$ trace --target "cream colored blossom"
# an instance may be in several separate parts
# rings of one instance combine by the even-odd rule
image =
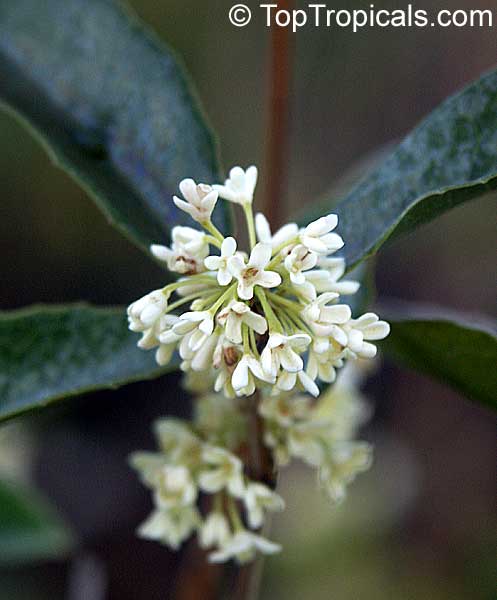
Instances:
[[[224,185],[214,185],[213,187],[221,197],[231,202],[243,205],[252,204],[254,192],[256,186],[258,173],[255,166],[248,167],[246,171],[237,166],[232,168],[229,174],[229,178],[225,181]]]
[[[235,497],[242,497],[244,492],[243,466],[239,458],[221,447],[209,446],[204,448],[202,456],[204,466],[198,478],[199,485],[202,490],[209,493],[214,493],[226,488],[229,493]]]
[[[203,184],[196,184],[194,180],[190,179],[185,179],[180,182],[179,187],[185,201],[175,196],[173,198],[173,202],[177,207],[190,215],[195,222],[204,223],[210,221],[212,213],[216,204],[218,198],[218,194],[211,186]]]
[[[244,564],[253,560],[257,552],[264,554],[275,554],[281,550],[281,546],[268,540],[267,539],[248,530],[241,530],[234,534],[218,551],[214,552],[209,555],[209,561],[213,563],[219,563],[226,562],[233,559],[240,564]]]
[[[255,483],[250,483],[246,488],[243,496],[243,500],[247,511],[248,521],[251,528],[256,529],[260,528],[263,524],[264,520],[264,511],[280,511],[284,509],[285,505],[283,498],[266,486],[257,482]]]
[[[237,292],[240,299],[249,300],[254,296],[254,286],[258,285],[264,288],[270,288],[277,287],[281,282],[281,276],[277,273],[273,271],[265,270],[269,263],[271,258],[271,246],[259,243],[252,250],[247,264],[242,257],[238,255],[231,257],[228,262],[228,267],[231,273],[238,281],[238,285]]]

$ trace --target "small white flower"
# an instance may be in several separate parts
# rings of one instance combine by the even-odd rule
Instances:
[[[286,257],[284,262],[285,266],[289,273],[292,284],[301,285],[306,282],[306,277],[303,272],[315,268],[318,259],[317,254],[309,250],[304,245],[296,245]]]
[[[331,458],[321,466],[319,473],[319,479],[331,499],[335,502],[340,502],[346,497],[346,486],[353,481],[358,473],[366,471],[370,468],[372,460],[372,450],[369,444],[358,442],[343,442],[333,446]]]
[[[172,233],[172,244],[171,248],[160,245],[151,245],[150,249],[153,255],[160,260],[166,262],[168,269],[173,272],[190,275],[196,274],[204,271],[204,260],[207,256],[209,252],[209,246],[206,240],[206,234],[202,232],[189,227],[178,226],[173,228]]]
[[[238,563],[243,564],[249,562],[254,558],[257,551],[266,554],[275,554],[281,550],[281,546],[261,536],[247,530],[241,530],[234,534],[218,551],[214,552],[209,555],[209,562],[216,563],[226,562],[234,558]]]
[[[271,247],[266,244],[258,243],[251,252],[248,264],[246,264],[242,257],[237,255],[230,258],[228,262],[228,266],[231,273],[238,281],[238,287],[237,292],[239,297],[244,300],[248,300],[252,298],[254,293],[254,286],[258,285],[265,288],[270,288],[277,287],[281,282],[281,276],[276,272],[264,270],[271,260]]]
[[[194,353],[198,351],[212,334],[214,327],[214,321],[212,315],[209,311],[193,311],[184,313],[179,317],[179,321],[172,327],[172,333],[183,337],[179,347],[180,356],[184,359],[188,360],[192,358]]]
[[[218,371],[214,385],[214,389],[217,393],[222,390],[227,397],[232,398],[236,395],[231,384],[232,375],[239,361],[242,354],[241,348],[228,341],[223,333],[219,338],[213,356],[213,363],[214,369]]]
[[[260,363],[252,354],[244,354],[238,363],[232,374],[231,383],[234,390],[237,396],[249,396],[253,394],[255,390],[255,383],[254,376],[260,380],[269,383],[274,383],[274,378],[271,374],[265,373]]]
[[[160,319],[167,307],[169,295],[159,289],[151,292],[129,305],[127,311],[130,331],[142,332],[150,328]]]
[[[302,389],[315,397],[319,396],[320,391],[313,379],[306,371],[302,370],[298,372],[294,372],[282,371],[279,376],[276,382],[276,387],[273,393],[278,393],[281,391],[291,391],[296,386],[297,382],[301,384]]]
[[[188,349],[188,351],[182,353],[180,347],[180,354],[184,360],[188,365],[187,369],[185,364],[181,365],[182,370],[190,370],[194,372],[198,372],[205,371],[213,366],[213,359],[215,350],[218,340],[218,336],[215,334],[204,338],[205,334],[201,334],[203,341],[197,349],[197,343],[193,344],[196,350]],[[192,339],[196,332],[191,333],[188,338]]]
[[[294,396],[287,394],[280,394],[273,396],[265,396],[259,406],[259,412],[266,420],[275,422],[281,427],[287,428],[299,421],[306,420],[310,418],[311,405],[308,397],[304,396]]]
[[[180,547],[181,543],[187,539],[193,532],[197,528],[200,521],[200,517],[196,508],[192,506],[188,506],[169,510],[155,510],[141,526],[138,530],[138,535],[143,538],[161,542],[176,550]]]
[[[322,349],[318,352],[312,349],[309,354],[308,362],[306,371],[310,378],[314,380],[318,378],[322,381],[328,383],[333,383],[336,378],[336,369],[343,367],[343,358],[344,354],[343,349],[333,338],[329,340],[324,340],[322,344],[326,345],[326,349]]]
[[[261,361],[262,367],[265,373],[275,379],[281,367],[284,371],[295,373],[303,370],[303,360],[299,354],[303,352],[311,342],[311,337],[303,332],[288,336],[278,333],[271,333],[265,348],[261,354]]]
[[[331,336],[336,336],[339,343],[344,341],[342,331],[336,326],[346,324],[351,319],[351,311],[349,305],[338,304],[328,305],[329,302],[333,302],[338,298],[338,294],[333,292],[328,292],[322,294],[314,301],[306,306],[302,313],[305,320],[311,327],[312,331],[320,338],[325,338]]]
[[[143,333],[142,339],[138,342],[138,346],[143,349],[149,349],[158,346],[155,355],[156,362],[162,367],[169,363],[175,350],[177,343],[180,338],[172,332],[172,327],[177,323],[178,319],[177,315],[165,314],[159,320],[152,328]]]
[[[285,508],[285,504],[283,498],[266,486],[260,483],[256,482],[248,484],[243,497],[244,503],[247,511],[248,521],[251,528],[256,529],[262,526],[264,519],[264,510],[273,511],[280,511]]]
[[[321,270],[313,271],[306,273],[306,280],[314,284],[317,292],[335,292],[341,295],[351,295],[356,293],[360,286],[359,282],[351,280],[340,281],[345,272],[346,264],[344,258],[333,258],[320,256],[318,260],[318,266]]]
[[[238,498],[242,498],[245,488],[243,474],[243,466],[241,460],[236,456],[223,448],[215,446],[205,446],[202,455],[204,466],[198,477],[199,487],[204,491],[210,493],[215,493],[226,488],[231,495]]]
[[[300,233],[300,242],[310,250],[321,255],[328,255],[342,248],[344,244],[342,239],[337,233],[330,233],[338,225],[338,216],[331,214],[315,221],[306,226]]]
[[[228,269],[228,259],[235,255],[237,245],[235,239],[230,237],[224,239],[221,246],[221,255],[219,256],[212,255],[205,258],[204,263],[207,269],[211,271],[217,271],[217,280],[220,286],[227,286],[232,280],[232,275]]]
[[[203,257],[207,256],[209,247],[205,233],[193,228],[185,226],[175,226],[172,230],[171,235],[174,248],[184,251],[189,254],[194,256]]]
[[[173,418],[163,418],[155,422],[154,431],[161,451],[169,462],[185,464],[198,462],[202,447],[202,442],[183,421]]]
[[[202,548],[207,548],[215,546],[222,546],[228,542],[231,534],[228,521],[224,514],[217,512],[211,512],[202,525],[199,532],[199,543]]]
[[[229,176],[224,185],[214,185],[213,187],[219,194],[222,198],[235,203],[243,205],[252,204],[258,174],[256,166],[249,166],[245,172],[240,166],[235,166],[230,171]]]
[[[197,488],[191,476],[189,469],[181,465],[164,465],[158,474],[156,486],[156,500],[160,508],[166,509],[178,506],[184,506],[193,504],[197,497]]]
[[[131,466],[137,471],[142,483],[148,487],[153,489],[157,487],[161,471],[166,464],[167,464],[165,456],[157,453],[142,451],[140,452],[134,452],[130,457],[129,461]]]
[[[242,324],[245,324],[262,336],[267,330],[267,322],[264,317],[252,311],[247,304],[240,302],[233,301],[217,315],[217,320],[219,324],[225,328],[226,338],[233,343],[238,344],[242,343]]]
[[[343,325],[342,327],[347,337],[347,348],[352,353],[352,357],[369,358],[376,356],[377,350],[376,346],[368,342],[384,339],[390,333],[390,327],[387,322],[379,320],[379,317],[373,313],[367,313],[356,319],[352,319]]]
[[[291,455],[304,461],[308,464],[315,467],[320,466],[324,461],[326,457],[326,447],[323,441],[329,433],[330,427],[328,423],[324,422],[314,422],[311,420],[306,422],[298,423],[290,427],[288,431],[288,448]]]
[[[258,241],[270,245],[274,249],[284,245],[286,243],[290,244],[294,243],[298,235],[299,231],[297,224],[293,223],[286,224],[282,227],[273,235],[271,233],[270,226],[265,216],[261,213],[257,213],[255,216],[255,227]]]
[[[196,184],[193,179],[185,179],[180,182],[179,187],[182,194],[186,201],[174,196],[173,201],[177,207],[190,215],[195,222],[204,223],[210,221],[212,213],[216,204],[218,198],[218,194],[211,186],[204,184]]]

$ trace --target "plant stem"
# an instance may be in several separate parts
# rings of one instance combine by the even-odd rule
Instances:
[[[246,219],[249,238],[250,247],[251,251],[257,243],[254,220],[252,204],[246,204],[243,206]]]
[[[285,164],[288,135],[288,105],[290,85],[291,60],[290,51],[291,32],[289,28],[273,27],[271,33],[270,99],[269,132],[266,169],[267,185],[263,210],[273,228],[281,224],[282,195],[286,174]],[[276,474],[271,453],[264,443],[263,436],[263,422],[258,412],[261,392],[257,391],[248,401],[247,409],[249,424],[249,461],[246,466],[249,477],[268,484],[273,490],[276,486]],[[257,600],[262,571],[263,560],[260,556],[254,563],[239,569],[235,584],[235,593],[232,597],[242,600]],[[279,0],[278,9],[292,10],[293,0]],[[270,313],[274,314],[264,294],[262,299],[259,295],[259,300],[267,305],[265,309],[269,307]]]
[[[289,100],[291,84],[292,40],[291,27],[271,27],[271,34],[270,100],[268,144],[266,154],[266,174],[267,182],[264,211],[272,227],[281,225],[282,218],[281,209],[283,205],[283,195],[287,171],[286,167],[287,157],[289,112]],[[295,0],[281,0],[277,3],[279,9],[291,11]]]
[[[276,482],[277,474],[275,469],[271,451],[264,443],[264,425],[263,420],[258,411],[258,407],[261,400],[261,392],[257,390],[246,402],[246,409],[248,420],[248,454],[245,464],[247,474],[250,479],[262,482],[272,489],[276,489]],[[263,556],[258,556],[255,561],[239,569],[234,584],[232,597],[238,600],[257,600],[260,582],[262,576]]]
[[[220,243],[224,240],[224,236],[222,234],[211,221],[207,221],[202,223],[203,227]]]

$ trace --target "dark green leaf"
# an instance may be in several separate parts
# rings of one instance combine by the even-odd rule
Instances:
[[[188,216],[173,205],[172,198],[181,179],[188,176],[207,183],[219,180],[217,148],[212,132],[207,126],[185,74],[170,50],[112,0],[3,0],[0,4],[0,99],[30,125],[55,162],[66,170],[82,184],[114,225],[145,249],[153,242],[166,242],[172,224],[190,224]],[[229,229],[227,203],[223,203],[225,212],[218,208],[217,223],[224,230]]]
[[[40,408],[56,400],[90,391],[106,388],[116,388],[129,382],[157,377],[173,367],[159,368],[154,360],[154,352],[140,350],[136,346],[139,336],[127,329],[125,308],[98,308],[82,305],[57,307],[35,307],[31,309],[0,313],[0,422],[30,410]]]
[[[380,314],[391,323],[392,329],[388,338],[381,343],[382,349],[394,358],[409,367],[425,373],[445,382],[472,400],[497,408],[497,334],[493,329],[474,317],[448,314],[444,315],[441,310],[426,309],[422,310],[410,308],[404,317],[397,310],[390,314],[387,309],[382,309]]]
[[[17,486],[0,480],[0,565],[9,565],[56,558],[67,554],[73,544],[72,536],[55,511],[32,490],[21,489]]]
[[[344,254],[349,268],[371,255],[389,238],[412,230],[416,227],[435,218],[452,207],[481,195],[497,186],[497,70],[481,78],[462,92],[450,98],[432,113],[403,141],[384,163],[332,208],[339,216],[339,232],[345,240]],[[329,198],[312,208],[305,222],[329,212],[334,198]]]

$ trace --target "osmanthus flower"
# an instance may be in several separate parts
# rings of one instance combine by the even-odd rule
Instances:
[[[284,264],[290,276],[292,283],[296,285],[303,285],[306,281],[306,276],[304,272],[314,268],[316,266],[318,259],[318,255],[302,245],[296,245],[285,258]]]
[[[278,397],[265,398],[258,409],[264,418],[265,428],[265,441],[273,450],[275,460],[280,467],[286,466],[292,457],[296,458],[317,469],[319,482],[331,500],[336,503],[340,502],[345,498],[347,486],[355,479],[356,475],[368,469],[372,459],[372,451],[369,444],[352,440],[358,426],[364,422],[365,414],[364,401],[355,388],[355,383],[348,377],[342,379],[340,385],[330,387],[316,403],[312,404],[309,398],[300,396],[295,397],[285,394]]]
[[[257,381],[271,383],[275,382],[274,377],[264,371],[259,361],[251,353],[243,354],[241,358],[233,372],[231,380],[231,384],[237,396],[251,396],[255,391]]]
[[[137,345],[144,350],[154,349],[157,363],[165,366],[177,353],[190,391],[200,395],[191,425],[175,419],[161,419],[154,428],[160,451],[134,453],[130,462],[153,495],[155,510],[139,531],[141,536],[160,541],[174,548],[195,533],[202,547],[209,548],[211,562],[234,560],[242,564],[253,559],[257,552],[272,554],[281,548],[259,534],[268,512],[284,509],[283,499],[261,481],[252,481],[243,460],[249,446],[249,406],[257,411],[263,427],[262,437],[277,467],[286,465],[293,457],[316,469],[322,486],[334,501],[340,501],[355,475],[370,466],[371,447],[353,439],[364,413],[354,378],[348,379],[351,365],[376,356],[375,342],[389,335],[389,325],[372,312],[356,316],[343,298],[358,292],[359,282],[343,279],[347,268],[344,259],[335,255],[345,243],[336,231],[339,218],[330,213],[302,227],[289,222],[273,234],[262,212],[254,217],[252,208],[258,169],[234,167],[223,185],[210,186],[187,179],[180,182],[181,197],[174,197],[175,206],[190,215],[200,228],[180,226],[172,228],[170,245],[153,244],[150,252],[178,277],[174,282],[146,294],[128,307],[129,328],[141,335]],[[245,214],[249,246],[244,247],[233,237],[225,237],[214,224],[211,217],[220,198],[240,206]]]
[[[305,246],[308,250],[312,251],[319,255],[328,255],[342,248],[344,244],[343,240],[337,233],[330,233],[338,226],[338,216],[331,214],[326,216],[322,217],[306,226],[300,233],[299,237],[301,244]]]
[[[282,281],[281,275],[273,271],[265,270],[270,262],[272,251],[269,245],[258,243],[252,250],[247,264],[240,255],[231,257],[228,262],[228,268],[231,273],[238,281],[237,292],[240,299],[249,300],[253,298],[254,292],[254,287],[257,285],[266,288],[273,288],[278,286]]]
[[[218,492],[226,488],[231,495],[235,497],[241,497],[244,492],[243,467],[241,460],[236,456],[220,447],[210,447],[208,446],[204,448],[202,456],[204,466],[199,475],[199,485],[202,490],[211,493]]]
[[[181,278],[161,289],[155,290],[130,305],[128,312],[130,330],[142,333],[138,346],[144,349],[156,348],[156,361],[165,366],[177,350],[182,360],[181,369],[187,373],[194,372],[205,373],[215,391],[223,390],[227,397],[250,395],[259,389],[270,394],[295,389],[319,395],[319,381],[331,382],[347,360],[374,356],[376,349],[372,342],[388,335],[388,325],[371,312],[353,319],[350,307],[341,300],[341,296],[356,293],[359,283],[340,279],[345,271],[345,261],[332,255],[345,243],[337,232],[338,217],[330,213],[300,228],[294,223],[286,224],[273,235],[265,217],[260,213],[253,217],[252,206],[258,169],[234,167],[223,185],[208,186],[188,179],[179,183],[184,200],[175,197],[176,206],[190,215],[204,230],[184,226],[172,228],[172,246],[152,245],[151,252]],[[234,237],[224,237],[210,219],[219,197],[244,207],[250,246],[243,253]]]
[[[199,545],[203,548],[209,548],[215,546],[222,546],[228,543],[231,536],[230,525],[227,517],[220,511],[212,511],[203,523],[199,532]]]
[[[157,502],[160,507],[165,509],[175,506],[185,506],[193,504],[197,497],[197,487],[194,483],[190,473],[189,469],[181,465],[164,465],[157,475],[157,479],[155,485]]]
[[[152,490],[155,507],[148,519],[139,527],[138,534],[142,537],[160,542],[176,549],[194,533],[198,534],[199,545],[212,549],[209,559],[214,562],[223,562],[232,558],[240,562],[251,560],[257,551],[264,553],[275,553],[280,547],[250,530],[256,530],[263,525],[266,512],[284,509],[284,503],[281,497],[263,484],[250,480],[244,472],[241,459],[223,446],[213,445],[213,440],[222,437],[220,432],[202,428],[202,421],[196,421],[195,425],[190,426],[175,419],[162,419],[156,423],[155,431],[160,446],[158,452],[137,452],[131,456],[131,465],[137,470],[142,481]],[[207,510],[198,508],[199,494],[208,499]],[[220,419],[220,428],[227,421]],[[248,528],[243,523],[244,513]]]
[[[347,336],[347,348],[349,351],[349,356],[364,358],[372,358],[376,356],[377,350],[376,346],[369,342],[383,339],[390,333],[390,327],[388,323],[380,320],[376,314],[372,313],[367,313],[356,319],[351,319],[342,326]]]
[[[222,545],[218,551],[212,552],[209,556],[209,561],[215,563],[226,562],[233,559],[240,564],[244,564],[253,560],[257,552],[270,555],[281,551],[281,546],[263,537],[248,530],[241,529],[230,538],[226,543]]]
[[[285,504],[283,498],[266,486],[258,482],[251,483],[246,487],[243,498],[247,512],[248,522],[251,528],[256,529],[260,528],[264,522],[264,511],[280,511],[285,508]]]
[[[183,542],[190,537],[193,532],[197,529],[201,521],[200,514],[196,508],[192,506],[173,508],[172,510],[155,510],[142,525],[138,528],[138,535],[146,539],[160,542],[176,550],[180,547]]]
[[[229,177],[223,185],[214,185],[213,188],[221,197],[231,202],[243,205],[252,204],[255,189],[257,181],[258,173],[257,168],[253,166],[248,167],[246,171],[239,166],[235,166],[230,170]]]
[[[265,334],[268,328],[267,320],[263,316],[253,312],[247,304],[239,301],[232,301],[228,306],[218,313],[217,320],[220,325],[225,328],[225,334],[227,339],[234,344],[241,344],[243,340],[242,333],[242,325],[244,324],[261,336]]]
[[[286,244],[290,246],[295,243],[298,235],[299,229],[296,223],[290,223],[283,226],[273,235],[271,232],[270,225],[265,216],[261,213],[257,213],[255,216],[255,228],[258,241],[270,245],[273,249],[278,248],[284,248]]]
[[[372,461],[372,450],[369,444],[362,442],[339,442],[334,444],[327,458],[319,468],[319,481],[332,501],[336,503],[342,502],[346,496],[346,491],[347,485],[351,483],[359,473],[369,469]]]
[[[224,239],[221,245],[221,252],[220,256],[214,255],[205,258],[204,263],[207,269],[217,272],[217,280],[220,286],[227,286],[232,280],[233,276],[228,267],[228,260],[235,255],[237,246],[235,238],[229,237]]]
[[[218,197],[217,191],[213,190],[211,186],[204,184],[197,185],[193,179],[185,179],[180,182],[179,187],[185,201],[175,196],[173,198],[174,203],[177,207],[190,215],[195,222],[202,223],[207,223],[211,220],[211,216],[216,204]]]
[[[172,243],[171,248],[164,246],[155,244],[151,245],[151,252],[157,259],[166,263],[169,271],[187,275],[197,274],[205,271],[204,260],[208,255],[209,247],[207,240],[207,236],[202,232],[189,227],[179,226],[173,228],[172,233]]]

